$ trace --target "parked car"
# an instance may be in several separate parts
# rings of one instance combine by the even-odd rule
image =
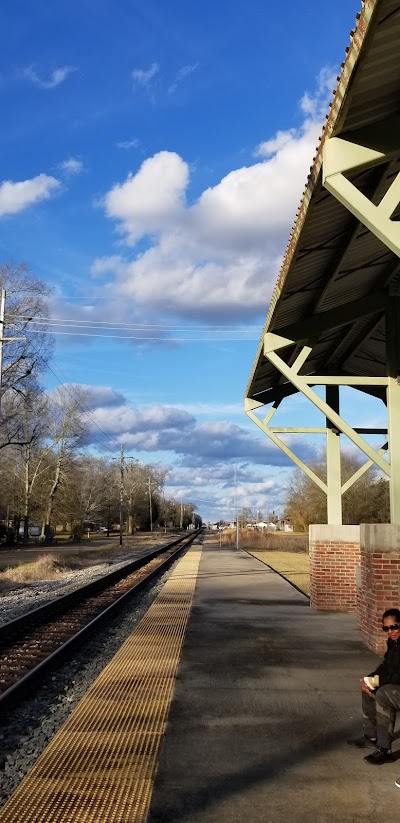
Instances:
[[[39,537],[41,533],[41,527],[32,525],[28,525],[28,533],[29,537]],[[24,536],[24,525],[22,524],[19,528],[19,536],[22,537]]]

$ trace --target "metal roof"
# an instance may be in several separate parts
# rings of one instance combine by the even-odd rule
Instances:
[[[331,374],[357,376],[386,376],[384,301],[371,302],[371,294],[386,288],[400,277],[400,259],[361,223],[331,194],[322,186],[322,148],[327,138],[345,135],[400,113],[400,0],[364,0],[362,10],[358,16],[317,152],[286,251],[272,299],[245,396],[267,404],[295,391],[291,386],[283,384],[281,374],[263,357],[263,338],[266,331],[290,336],[290,325],[304,323],[305,330],[302,345],[308,340],[307,324],[322,313],[343,306],[343,315],[336,326],[325,328],[323,315],[320,323],[321,329],[312,339],[313,350],[301,372],[305,374]],[[351,173],[348,178],[377,205],[400,170],[400,149],[399,155],[380,165]],[[356,300],[365,310],[358,320],[345,323],[347,305]],[[298,352],[298,346],[290,346],[281,355],[289,364]],[[365,387],[371,393],[379,395],[380,389]],[[392,218],[400,219],[400,207]]]

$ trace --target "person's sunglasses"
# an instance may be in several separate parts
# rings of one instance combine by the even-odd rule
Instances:
[[[396,631],[400,629],[400,624],[397,623],[389,626],[382,626],[382,630],[385,632],[394,631]]]

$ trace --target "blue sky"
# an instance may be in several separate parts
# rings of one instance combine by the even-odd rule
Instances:
[[[135,2],[92,0],[47,3],[18,0],[4,11],[0,77],[2,101],[0,204],[0,256],[26,262],[34,273],[54,286],[52,314],[57,343],[52,370],[45,378],[48,389],[59,381],[87,385],[94,391],[90,403],[95,447],[110,455],[122,441],[128,453],[148,462],[161,462],[170,467],[169,494],[196,502],[204,518],[231,517],[234,506],[234,468],[236,464],[238,504],[281,512],[289,467],[282,454],[264,439],[242,413],[242,399],[275,280],[359,4],[359,0],[337,0],[335,8],[320,0],[279,4],[231,2],[192,4],[179,0]],[[300,397],[294,397],[280,413],[282,426],[317,422]],[[382,420],[379,406],[364,400],[358,425]],[[316,443],[303,440],[299,447],[304,456],[315,454]],[[348,391],[343,406],[351,413],[354,403]]]

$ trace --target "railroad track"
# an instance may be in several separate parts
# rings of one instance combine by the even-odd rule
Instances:
[[[199,535],[197,531],[179,538],[133,561],[93,582],[35,609],[0,627],[0,705],[2,709],[17,703],[38,684],[48,671],[61,661],[109,616],[162,570]]]

